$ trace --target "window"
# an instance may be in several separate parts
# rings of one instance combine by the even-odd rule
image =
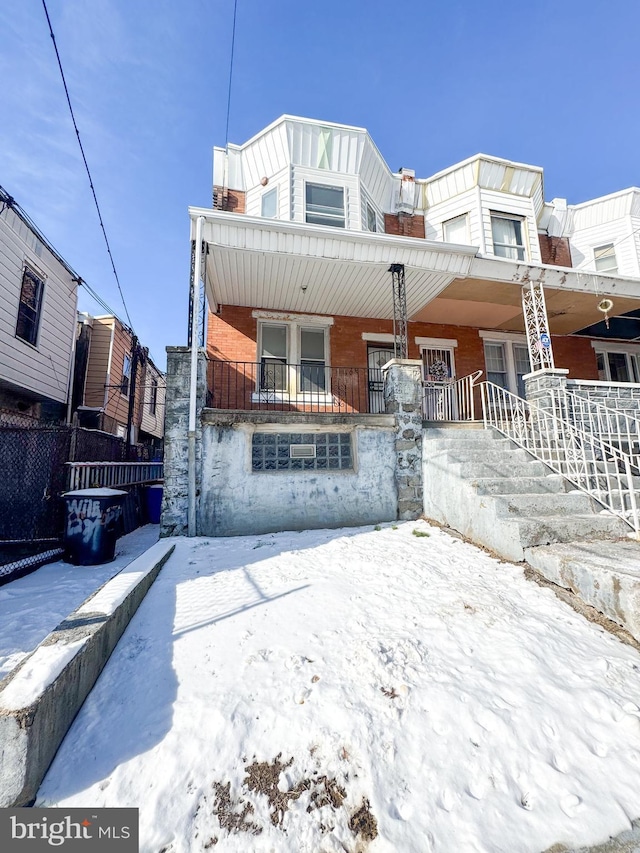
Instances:
[[[468,216],[465,214],[442,223],[443,231],[443,238],[444,242],[466,245],[469,243],[468,222]]]
[[[306,208],[306,222],[310,224],[326,225],[345,229],[344,189],[341,187],[329,186],[307,183],[305,192]]]
[[[525,385],[523,377],[531,371],[528,348],[524,337],[519,335],[506,333],[486,332],[480,331],[480,337],[484,339],[485,368],[487,380],[521,397],[525,398]]]
[[[304,315],[300,315],[299,319],[285,323],[271,322],[260,322],[258,330],[258,341],[260,365],[260,374],[258,391],[291,394],[322,394],[329,393],[329,386],[327,366],[328,360],[328,326],[332,323],[329,317],[326,324],[307,325]]]
[[[316,470],[335,471],[353,469],[353,458],[350,433],[265,433],[255,432],[252,438],[252,468],[253,472],[274,471],[295,471]]]
[[[155,415],[157,410],[158,386],[158,381],[154,378],[151,383],[150,396],[150,402],[149,407],[151,415]]]
[[[366,206],[366,210],[367,230],[371,232],[377,232],[377,223],[376,214],[374,209],[367,201]]]
[[[277,214],[277,202],[278,196],[277,187],[263,194],[261,198],[261,216],[267,218],[276,218]]]
[[[518,218],[511,218],[496,214],[491,214],[492,237],[495,256],[516,260],[525,260],[526,256],[524,241],[524,231],[523,220]]]
[[[596,270],[603,273],[614,274],[618,272],[617,262],[614,245],[611,243],[595,248],[594,249],[594,262]]]
[[[23,273],[15,336],[35,347],[37,342],[41,314],[44,283],[44,278],[35,272],[30,267],[25,266]]]
[[[131,374],[131,355],[125,355],[124,357],[121,390],[122,395],[128,397],[129,393]]]
[[[607,382],[627,382],[636,383],[640,382],[640,375],[638,359],[640,353],[633,351],[625,351],[620,348],[611,347],[611,349],[599,343],[596,350],[596,356],[599,380]]]

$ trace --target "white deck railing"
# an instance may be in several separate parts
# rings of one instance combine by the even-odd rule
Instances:
[[[96,487],[120,488],[124,486],[138,485],[163,479],[163,462],[71,462],[67,464],[69,490],[82,489]]]
[[[567,416],[578,428],[590,434],[596,434],[604,441],[622,450],[631,457],[634,468],[638,468],[640,464],[640,421],[627,412],[609,407],[599,401],[568,391],[562,391],[556,404],[559,409],[566,401]]]
[[[475,420],[474,388],[483,371],[479,370],[457,380],[445,380],[440,382],[428,380],[423,382],[423,416],[425,420],[434,421],[458,421]]]
[[[549,408],[531,404],[491,382],[482,382],[480,386],[485,427],[492,426],[554,471],[564,476],[579,489],[590,496],[612,513],[624,520],[634,530],[635,538],[639,538],[639,523],[637,499],[633,478],[634,464],[631,456],[596,433],[587,431],[566,416],[566,403],[558,396],[548,396]]]

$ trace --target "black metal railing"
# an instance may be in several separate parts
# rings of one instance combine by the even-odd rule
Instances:
[[[240,362],[210,361],[208,369],[208,403],[211,408],[246,411],[257,410],[288,411],[331,413],[367,413],[385,411],[379,399],[379,391],[372,389],[369,369],[359,367],[329,367],[317,362],[291,364],[275,359],[265,359],[261,362]]]

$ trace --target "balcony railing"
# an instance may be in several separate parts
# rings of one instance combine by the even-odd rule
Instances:
[[[366,368],[338,367],[329,367],[320,363],[290,364],[273,359],[260,362],[240,362],[210,361],[208,371],[208,404],[210,408],[247,411],[256,410],[291,411],[329,413],[384,413],[384,400],[371,371]]]
[[[163,478],[163,463],[127,462],[73,462],[66,463],[68,474],[68,486],[69,490],[83,489],[97,487],[121,488],[127,486],[156,482]]]

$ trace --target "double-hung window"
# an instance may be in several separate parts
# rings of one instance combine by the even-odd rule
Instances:
[[[260,358],[259,392],[287,394],[292,396],[329,393],[328,368],[328,328],[330,321],[325,325],[307,325],[302,314],[299,320],[284,322],[266,320],[258,324],[258,343]]]
[[[367,230],[371,232],[377,232],[377,219],[375,210],[372,205],[366,202],[366,220]]]
[[[307,183],[305,188],[306,222],[310,224],[325,225],[341,228],[345,228],[345,193],[343,187],[329,186],[311,183]]]
[[[607,344],[600,342],[591,342],[595,349],[598,372],[598,380],[608,382],[623,382],[640,383],[640,378],[640,351],[631,346],[626,351],[623,344]]]
[[[615,250],[613,243],[610,243],[593,249],[595,269],[599,272],[610,274],[616,274],[618,271],[617,260]]]
[[[480,336],[484,339],[485,365],[487,380],[521,397],[525,398],[525,391],[524,376],[531,371],[528,348],[523,337],[509,334],[505,334],[504,339],[500,340],[500,335],[493,332],[480,332]]]
[[[157,410],[158,388],[158,381],[154,378],[151,383],[150,393],[149,410],[150,415],[156,415]]]
[[[29,267],[25,266],[23,273],[15,336],[36,347],[41,315],[44,284],[44,278]]]
[[[443,238],[444,242],[457,244],[468,245],[469,241],[468,215],[464,214],[442,223],[443,232]]]
[[[504,215],[491,213],[491,221],[494,255],[508,259],[524,261],[526,257],[524,238],[525,232],[524,223],[521,218],[511,217]]]

